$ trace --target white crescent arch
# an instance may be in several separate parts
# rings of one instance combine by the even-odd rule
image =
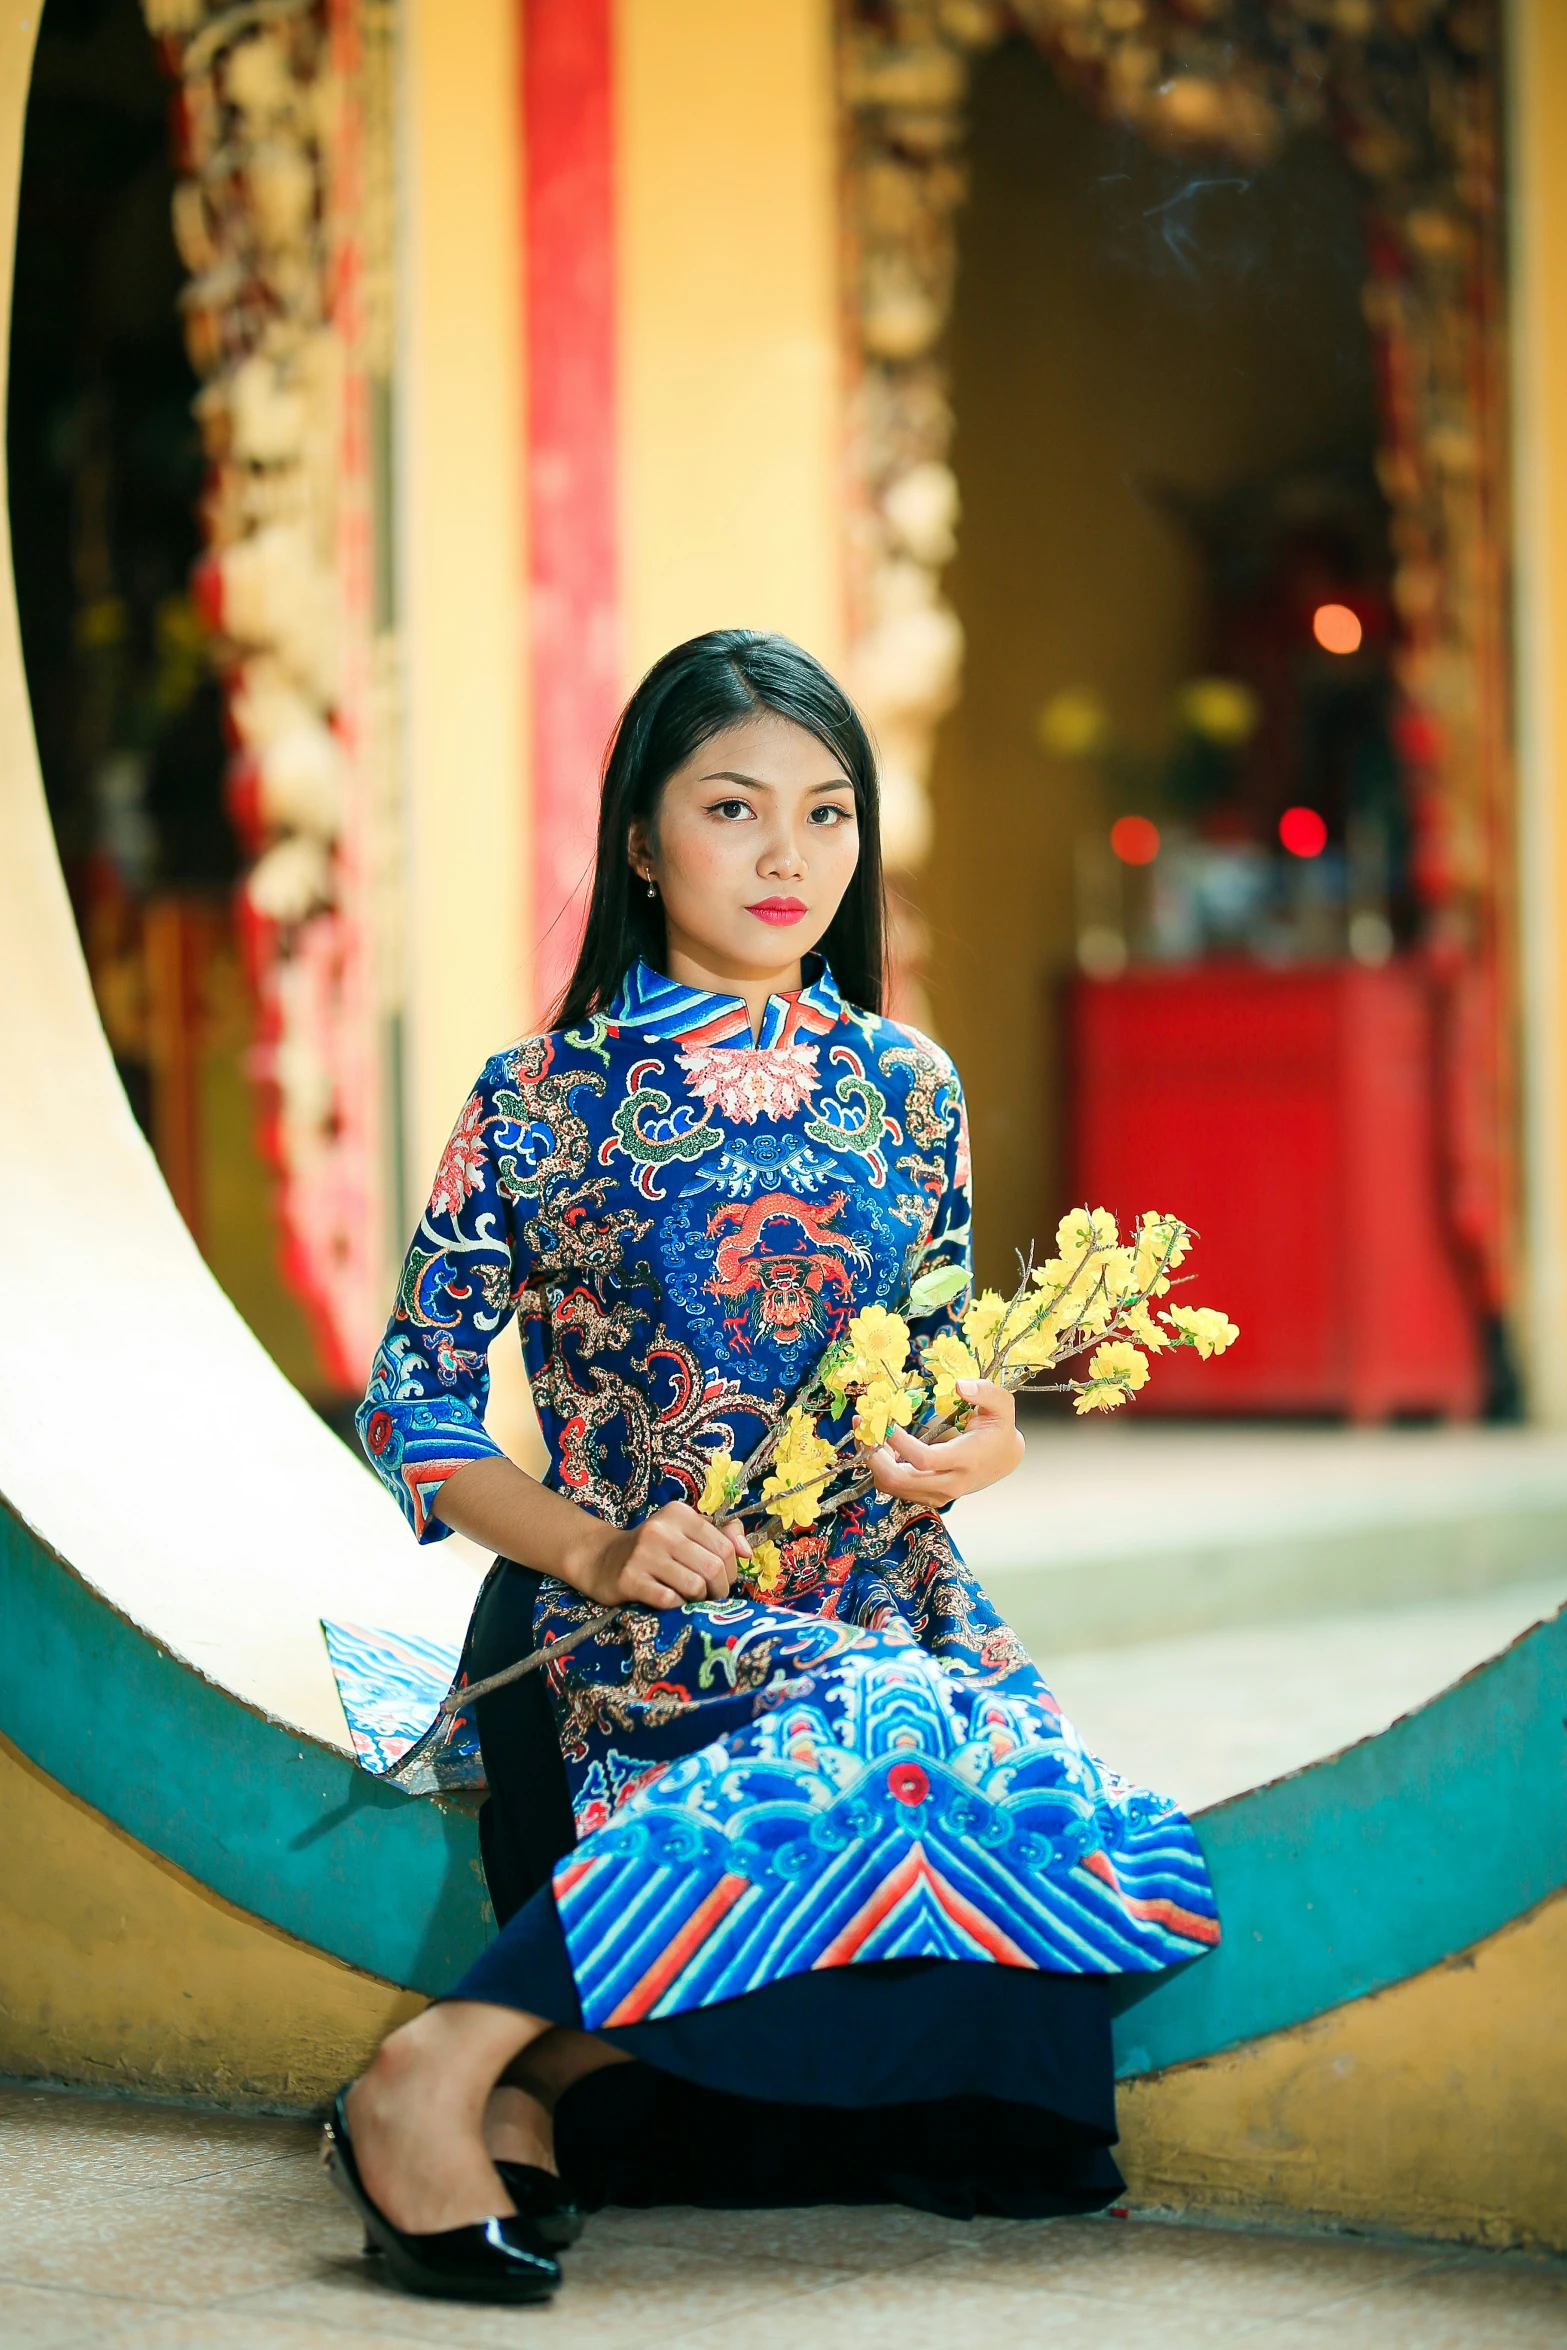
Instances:
[[[6,1231],[0,1354],[0,1492],[32,1530],[113,1606],[212,1681],[281,1720],[346,1750],[346,1730],[318,1623],[322,1615],[460,1639],[476,1586],[477,1552],[453,1540],[421,1551],[387,1497],[278,1371],[208,1271],[178,1213],[125,1099],[96,1010],[53,840],[36,751],[18,629],[6,504],[0,498],[0,1206]],[[18,180],[36,17],[0,19],[0,298],[0,316],[9,317]]]

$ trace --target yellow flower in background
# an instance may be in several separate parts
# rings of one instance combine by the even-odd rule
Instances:
[[[1234,747],[1246,742],[1255,731],[1261,715],[1261,705],[1255,693],[1241,681],[1222,677],[1206,677],[1188,681],[1179,689],[1175,698],[1176,715],[1189,731],[1220,747]]]
[[[783,1561],[779,1546],[770,1541],[760,1541],[752,1545],[749,1564],[743,1568],[743,1577],[758,1596],[767,1597],[778,1585],[782,1578]]]
[[[957,1392],[957,1381],[978,1379],[981,1375],[980,1365],[968,1346],[955,1333],[941,1333],[926,1346],[923,1357],[924,1369],[932,1377],[935,1408],[942,1418],[951,1418],[963,1402]]]
[[[731,1512],[740,1497],[741,1487],[741,1472],[728,1451],[724,1450],[711,1456],[708,1463],[705,1486],[697,1507],[702,1514],[714,1517]]]
[[[994,1290],[986,1290],[973,1300],[962,1317],[962,1330],[969,1346],[981,1360],[987,1359],[993,1350],[997,1333],[1008,1312],[1007,1302]]]
[[[881,1377],[867,1383],[857,1402],[853,1424],[857,1441],[868,1450],[884,1443],[889,1423],[908,1426],[918,1405],[924,1398],[922,1388],[906,1386],[901,1380]]]
[[[1061,690],[1042,707],[1036,719],[1036,735],[1042,747],[1058,756],[1073,759],[1092,758],[1107,747],[1110,737],[1109,715],[1103,700],[1088,687]]]
[[[762,1500],[771,1504],[782,1524],[794,1530],[809,1527],[816,1522],[822,1490],[836,1460],[836,1448],[817,1434],[815,1423],[798,1404],[791,1407],[774,1459],[773,1471],[762,1485]]]
[[[1150,1375],[1147,1358],[1129,1343],[1116,1341],[1098,1347],[1089,1363],[1089,1385],[1074,1397],[1074,1409],[1079,1413],[1116,1408],[1144,1385]]]
[[[1240,1336],[1239,1328],[1219,1310],[1196,1307],[1177,1307],[1166,1312],[1162,1318],[1177,1332],[1180,1341],[1195,1348],[1203,1359],[1222,1353]]]
[[[1080,1208],[1069,1211],[1061,1220],[1056,1231],[1056,1244],[1059,1255],[1076,1263],[1088,1250],[1112,1250],[1118,1243],[1118,1230],[1115,1218],[1109,1210]]]

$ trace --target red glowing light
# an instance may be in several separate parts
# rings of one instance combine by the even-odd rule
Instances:
[[[1315,810],[1304,806],[1295,806],[1287,809],[1280,818],[1278,830],[1281,843],[1290,854],[1303,859],[1319,857],[1327,845],[1328,831],[1322,816]]]
[[[1363,636],[1362,623],[1352,609],[1340,603],[1328,603],[1318,607],[1312,615],[1312,631],[1317,642],[1324,650],[1337,655],[1351,655],[1360,648]]]
[[[1111,828],[1110,841],[1113,853],[1123,863],[1134,866],[1142,866],[1152,863],[1159,853],[1160,839],[1158,828],[1150,819],[1137,815],[1126,815],[1116,820]]]

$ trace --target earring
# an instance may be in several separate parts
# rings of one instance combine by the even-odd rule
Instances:
[[[649,901],[657,898],[657,889],[651,877],[646,877],[646,891]]]

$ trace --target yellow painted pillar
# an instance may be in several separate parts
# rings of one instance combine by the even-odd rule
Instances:
[[[410,1198],[420,1200],[465,1093],[485,1058],[528,1028],[531,945],[526,714],[520,108],[515,0],[468,0],[456,11],[437,0],[411,0],[405,11],[401,117],[404,221],[400,277],[400,570],[407,695],[407,1138]]]
[[[407,837],[405,1127],[410,1215],[417,1211],[454,1120],[484,1059],[534,1025],[524,473],[525,428],[521,104],[517,0],[466,0],[458,11],[435,0],[407,0],[401,87],[403,236],[400,259],[400,582],[406,662]],[[504,1330],[491,1350],[490,1432],[511,1456],[537,1473],[544,1457],[514,1329]]]
[[[616,31],[618,314],[623,643],[628,684],[673,643],[713,626],[778,628],[835,666],[842,652],[837,141],[832,0],[618,0]]]
[[[1509,12],[1512,296],[1513,316],[1520,889],[1530,1396],[1536,1418],[1567,1425],[1567,926],[1567,139],[1567,11],[1558,0],[1513,0]]]

